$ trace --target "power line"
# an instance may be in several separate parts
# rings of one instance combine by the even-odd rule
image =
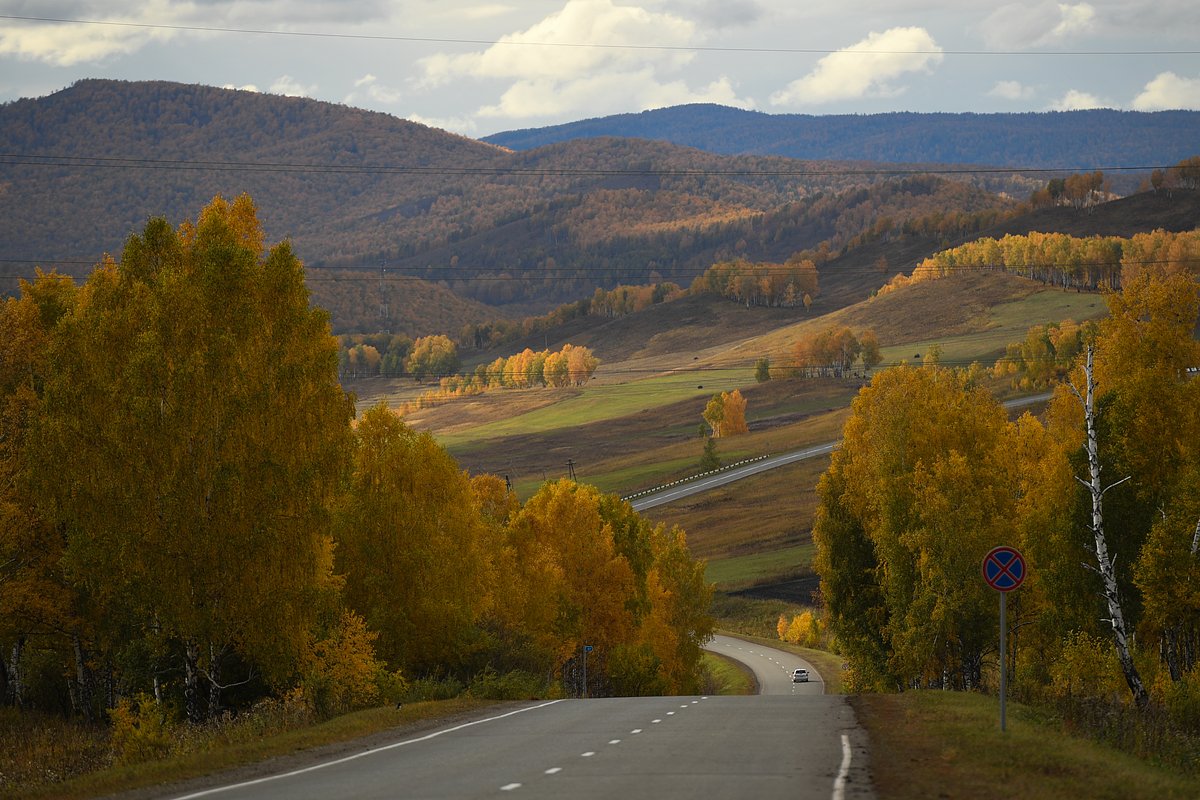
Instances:
[[[111,156],[81,156],[0,152],[0,165],[116,169],[160,169],[282,173],[290,172],[343,175],[380,175],[391,174],[414,175],[518,177],[830,177],[957,175],[1061,174],[1083,171],[1092,172],[1145,172],[1173,169],[1175,165],[1124,165],[1089,167],[883,167],[806,167],[767,169],[633,168],[629,169],[561,167],[484,166],[352,165],[343,165],[285,162],[178,159],[158,159]],[[719,156],[713,158],[753,158],[772,161],[814,161],[775,156]]]
[[[439,266],[407,268],[411,274],[397,274],[402,267],[387,267],[387,275],[380,275],[380,267],[366,264],[354,265],[304,264],[304,272],[343,272],[348,274],[319,277],[306,274],[306,281],[340,283],[381,283],[418,281],[435,282],[444,280],[469,281],[527,282],[531,275],[537,277],[553,276],[583,280],[616,276],[644,270],[605,266],[560,266],[541,268],[495,267],[486,269],[497,270],[502,274],[463,271],[462,267]],[[932,265],[929,269],[942,273],[1006,272],[1015,273],[1033,270],[1053,270],[1106,269],[1131,266],[1200,265],[1200,257],[1081,262],[1043,262],[1009,265],[992,263],[971,265]],[[73,266],[94,267],[100,264],[98,259],[64,258],[0,258],[0,264],[36,266]],[[881,270],[870,264],[822,269],[822,264],[816,267],[819,280],[849,275],[877,274],[882,278],[901,274],[901,269]],[[661,265],[656,270],[664,275],[661,283],[672,283],[674,279],[694,278],[704,276],[714,265],[672,269]],[[756,278],[791,274],[797,270],[786,264],[757,262],[757,269],[746,276]],[[646,289],[656,285],[647,283],[635,285],[619,284],[631,289]],[[922,262],[915,262],[909,268],[919,267]]]
[[[782,48],[682,45],[626,44],[588,42],[560,42],[520,41],[509,39],[478,39],[377,34],[337,33],[325,31],[294,31],[252,28],[154,23],[140,23],[93,19],[0,15],[0,19],[17,21],[102,26],[155,30],[343,40],[486,46],[627,50],[641,51],[827,55],[835,53],[860,55],[941,55],[1019,57],[1090,57],[1192,55],[1200,54],[1199,50],[1029,50],[910,49],[905,50],[887,49],[858,50],[846,48]]]

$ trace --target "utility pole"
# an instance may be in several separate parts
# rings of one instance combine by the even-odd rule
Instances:
[[[386,270],[386,259],[380,262],[379,281],[380,311],[380,316],[381,328],[384,333],[390,333],[390,328],[388,322],[389,313],[387,301],[384,291],[384,278]]]
[[[568,459],[567,464],[568,470],[568,474],[571,481],[576,482],[575,463],[572,459]]]

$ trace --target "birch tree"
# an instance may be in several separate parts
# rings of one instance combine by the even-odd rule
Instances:
[[[1094,539],[1095,569],[1102,580],[1104,596],[1120,665],[1135,702],[1141,708],[1148,704],[1149,696],[1134,662],[1114,565],[1110,557],[1104,531],[1103,498],[1107,492],[1129,480],[1129,475],[1105,487],[1102,482],[1096,423],[1094,363],[1093,347],[1088,345],[1084,369],[1085,386],[1082,392],[1073,384],[1069,385],[1070,391],[1084,406],[1088,477],[1078,479],[1088,490],[1091,500],[1091,529]]]
[[[68,537],[64,563],[80,586],[91,592],[111,622],[127,625],[124,635],[162,640],[182,663],[188,719],[195,721],[220,708],[222,688],[253,675],[271,682],[288,680],[307,650],[318,609],[336,599],[328,512],[346,461],[352,404],[337,382],[337,347],[324,312],[310,308],[301,265],[286,242],[265,251],[252,200],[243,195],[231,204],[219,198],[176,232],[164,219],[151,220],[140,235],[130,236],[119,262],[107,262],[91,274],[49,353],[57,368],[45,384],[46,413],[40,427],[43,512]],[[232,653],[252,672],[223,676]]]

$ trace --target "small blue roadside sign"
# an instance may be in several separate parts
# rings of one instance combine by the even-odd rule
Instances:
[[[982,565],[983,576],[987,584],[992,588],[1001,592],[1008,592],[1016,589],[1022,585],[1026,575],[1026,566],[1023,556],[1013,548],[1005,546],[999,546],[991,550],[984,559]]]

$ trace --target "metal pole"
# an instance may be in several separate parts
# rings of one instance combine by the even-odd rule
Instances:
[[[1006,592],[999,592],[1000,596],[1000,688],[1000,728],[1002,732],[1006,730],[1006,691],[1007,685],[1006,662]]]
[[[587,695],[587,655],[588,649],[585,644],[583,652],[583,686],[582,697],[586,699]]]

